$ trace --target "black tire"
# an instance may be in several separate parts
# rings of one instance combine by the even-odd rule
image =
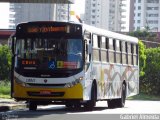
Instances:
[[[113,100],[109,100],[107,101],[108,105],[108,108],[115,108],[116,106],[116,99],[111,99]]]
[[[74,107],[77,108],[81,108],[81,104],[80,103],[78,104],[74,104]]]
[[[80,110],[81,108],[81,104],[74,104],[74,109],[76,110]]]
[[[66,107],[70,109],[80,109],[81,107],[81,106],[80,102],[77,102],[73,103],[69,102],[65,104]]]
[[[64,105],[68,108],[73,108],[73,104],[69,102],[68,102]]]
[[[68,108],[72,108],[73,106],[69,104],[64,105]]]
[[[119,99],[117,99],[117,107],[124,107],[125,106],[126,92],[126,86],[127,85],[123,84],[122,85],[121,98]]]
[[[28,105],[30,111],[36,111],[37,109],[37,103],[32,101],[30,101]]]
[[[87,110],[92,111],[95,105],[96,105],[97,96],[96,93],[97,95],[96,90],[95,84],[92,85],[91,94],[91,100],[87,101],[86,105],[85,103],[84,106],[86,109]]]
[[[126,92],[126,86],[127,85],[123,84],[122,85],[121,98],[119,99],[114,99],[106,101],[108,102],[108,108],[113,108],[120,107],[121,108],[125,106]]]

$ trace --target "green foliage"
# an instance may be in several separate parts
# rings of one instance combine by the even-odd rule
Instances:
[[[10,90],[11,86],[10,88],[10,82],[8,81],[0,81],[0,95],[10,95]]]
[[[140,86],[141,92],[147,93],[148,94],[159,95],[160,91],[160,86],[159,88],[160,84],[160,48],[150,48],[148,49],[145,50],[146,57],[147,55],[146,60],[146,65],[144,70],[145,74],[142,78],[141,80],[140,78]]]
[[[136,37],[140,39],[144,39],[143,40],[148,36],[150,36],[150,33],[146,31],[136,30],[138,31],[130,32],[129,35]]]
[[[139,46],[139,59],[140,73],[140,77],[143,77],[145,73],[144,71],[146,64],[146,59],[145,50],[146,48],[144,44],[143,44],[140,40],[138,44]]]
[[[159,95],[160,91],[160,48],[149,48],[147,49],[144,44],[140,41],[139,42],[139,57],[140,81],[140,93],[148,94],[153,95]],[[140,38],[141,38],[145,37],[147,41],[147,39],[152,38],[151,41],[156,36],[151,33],[150,33],[147,31],[133,31],[135,32],[131,32],[130,35]]]
[[[136,37],[142,40],[155,41],[158,39],[157,36],[157,34],[152,32],[147,31],[149,30],[146,26],[145,30],[139,30],[131,32],[129,32],[129,35],[132,36]]]
[[[2,45],[4,46],[0,46],[0,80],[2,80],[9,79],[11,64],[11,53],[7,45]]]
[[[10,97],[10,93],[11,89],[10,91],[11,87],[10,82],[8,81],[0,81],[0,98],[6,98],[7,99],[12,97]]]

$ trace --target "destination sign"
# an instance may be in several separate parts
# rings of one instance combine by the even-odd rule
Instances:
[[[61,27],[50,26],[48,27],[28,27],[27,32],[30,33],[42,33],[55,32],[66,32],[67,31],[67,27],[63,27],[65,26]]]

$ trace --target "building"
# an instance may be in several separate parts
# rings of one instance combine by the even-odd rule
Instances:
[[[0,45],[3,45],[8,44],[8,39],[11,35],[15,33],[15,30],[7,29],[0,29]]]
[[[86,0],[85,7],[85,15],[84,22],[87,24],[101,28],[106,29],[110,28],[109,27],[109,18],[108,20],[109,12],[109,6],[108,1],[104,0]],[[102,3],[103,1],[103,5],[102,7]]]
[[[134,8],[135,0],[130,0],[130,8],[129,21],[129,32],[132,31],[134,31],[134,10],[135,6]]]
[[[130,3],[129,5],[130,0],[86,0],[85,9],[85,15],[84,22],[87,24],[95,26],[101,28],[113,31],[129,31],[129,10]]]
[[[150,32],[159,32],[160,30],[160,0],[135,0],[134,9],[134,30],[142,30],[147,28]]]
[[[128,32],[129,31],[129,27],[131,26],[129,26],[130,20],[130,16],[131,12],[130,12],[132,8],[133,4],[132,5],[133,0],[120,0],[120,7],[119,5],[120,13],[120,19],[119,17],[120,21],[120,31],[123,32]]]
[[[46,0],[48,1],[44,0],[0,0],[0,2],[5,2],[18,3],[62,3],[60,4],[64,3],[62,4],[66,3],[64,4],[68,3],[66,4],[70,3],[68,4],[73,3],[74,3],[74,0]]]
[[[58,21],[69,21],[70,17],[69,18],[70,5],[68,4],[56,4],[55,6],[56,10],[55,8],[55,13],[56,17],[54,19]]]
[[[10,6],[9,24],[9,28],[12,29],[13,29],[17,26],[16,25],[22,22],[35,21],[36,21],[53,20],[54,18],[54,12],[53,14],[54,9],[54,5],[52,4],[43,4],[39,3],[41,4],[24,3],[11,3]]]
[[[30,3],[10,3],[10,10],[9,27],[11,29],[15,29],[16,25],[22,22],[35,21],[51,21],[55,20],[62,21],[67,21],[68,19],[68,13],[70,6],[69,4],[52,4],[46,3],[44,4],[40,3],[36,4]]]

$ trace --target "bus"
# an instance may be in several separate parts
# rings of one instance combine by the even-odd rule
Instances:
[[[11,96],[18,101],[27,101],[30,110],[37,110],[37,105],[62,104],[69,108],[76,108],[83,107],[92,111],[97,101],[107,101],[106,104],[109,108],[118,107],[124,107],[126,97],[138,94],[139,92],[139,72],[138,49],[138,38],[133,37],[101,29],[91,26],[79,23],[52,21],[35,21],[31,22],[23,23],[17,25],[15,34],[11,38],[12,57],[11,78]]]

